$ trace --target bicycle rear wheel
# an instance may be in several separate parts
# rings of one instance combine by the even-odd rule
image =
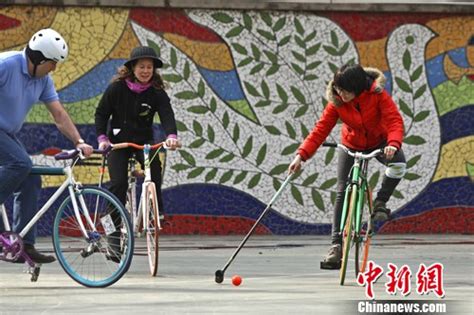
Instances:
[[[150,272],[152,276],[156,276],[158,268],[159,237],[159,213],[155,185],[153,182],[147,184],[146,189],[145,201],[146,203],[145,214],[146,230],[147,250],[149,261]]]
[[[88,287],[107,287],[119,280],[128,271],[133,256],[134,240],[132,227],[125,209],[117,198],[105,190],[94,187],[80,189],[76,194],[80,215],[79,220],[74,210],[73,201],[69,195],[60,206],[56,215],[53,228],[53,243],[55,252],[60,264],[67,274],[77,282]],[[81,226],[85,228],[87,235],[83,234]]]
[[[347,267],[348,259],[352,242],[352,234],[354,222],[354,215],[357,197],[357,186],[353,185],[350,197],[349,206],[347,214],[346,222],[344,228],[342,238],[342,259],[340,271],[340,285],[344,285]]]

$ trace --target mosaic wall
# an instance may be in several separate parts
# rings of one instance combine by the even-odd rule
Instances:
[[[7,6],[0,8],[0,51],[23,49],[33,31],[50,26],[60,32],[70,44],[70,55],[66,63],[59,66],[53,76],[62,101],[87,141],[96,145],[93,117],[96,105],[118,66],[123,64],[132,48],[139,45],[148,45],[156,49],[165,65],[161,72],[167,82],[184,148],[166,155],[163,186],[166,217],[169,223],[163,231],[169,234],[235,234],[246,233],[284,180],[287,168],[299,144],[312,128],[326,104],[325,87],[338,67],[351,60],[383,71],[388,80],[387,87],[403,114],[406,132],[403,147],[408,160],[408,171],[388,205],[395,211],[393,219],[378,228],[381,233],[474,233],[474,19],[473,15],[360,13],[307,13],[259,11],[220,11],[196,10],[67,8]],[[336,154],[334,149],[321,148],[292,182],[259,227],[256,233],[291,234],[329,234],[335,193]],[[51,156],[59,148],[70,148],[71,144],[54,127],[45,106],[37,104],[19,134],[36,163],[56,165]],[[93,160],[75,170],[82,183],[97,184],[99,160]],[[384,169],[379,163],[371,163],[370,186],[378,190]],[[43,177],[44,199],[59,185],[61,178]],[[49,234],[54,210],[40,222],[40,234]],[[339,124],[332,133],[329,140],[338,142],[340,130]],[[158,120],[156,130],[157,138],[163,138]]]

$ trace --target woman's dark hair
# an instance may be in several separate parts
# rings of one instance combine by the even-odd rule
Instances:
[[[133,70],[131,70],[127,67],[126,66],[122,66],[118,68],[117,73],[112,79],[111,82],[115,82],[117,81],[129,79],[130,81],[135,82],[136,78],[133,72]],[[152,82],[152,86],[158,89],[165,89],[166,85],[163,80],[159,73],[157,68],[155,68],[154,71],[151,81]],[[133,68],[136,63],[136,61],[132,66],[131,68],[133,69]]]
[[[347,64],[343,66],[335,73],[333,81],[334,81],[334,86],[349,92],[353,93],[357,96],[361,94],[365,90],[370,89],[370,83],[371,83],[367,74],[361,66],[357,64]]]

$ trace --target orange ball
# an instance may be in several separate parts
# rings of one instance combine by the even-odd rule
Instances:
[[[239,286],[242,282],[242,278],[238,275],[234,275],[232,278],[232,284],[235,286]]]

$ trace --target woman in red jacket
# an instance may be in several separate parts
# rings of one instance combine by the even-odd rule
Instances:
[[[365,69],[358,65],[344,65],[336,73],[333,80],[328,84],[327,95],[329,102],[318,122],[299,148],[296,156],[289,167],[289,172],[297,172],[301,167],[301,162],[311,158],[330,133],[339,119],[343,122],[342,131],[342,143],[350,149],[362,151],[371,151],[377,148],[384,148],[384,155],[376,158],[387,166],[381,188],[374,202],[374,220],[379,221],[387,220],[390,212],[386,207],[386,203],[394,191],[397,185],[406,173],[406,161],[401,146],[404,133],[403,121],[398,109],[391,97],[383,88],[385,81],[383,73],[376,69],[370,68]],[[325,259],[326,263],[336,263],[340,261],[342,255],[341,246],[342,241],[340,225],[346,180],[353,164],[353,157],[339,149],[338,154],[338,171],[337,194],[332,225],[332,245]]]

